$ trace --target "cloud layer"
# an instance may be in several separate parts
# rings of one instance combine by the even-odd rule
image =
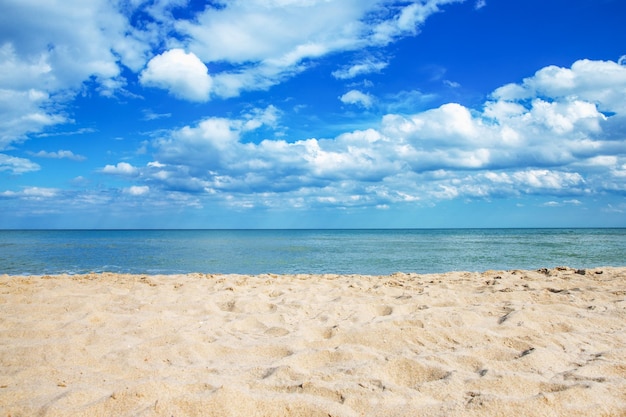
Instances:
[[[175,19],[173,11],[189,7],[186,0],[162,0],[155,2],[108,0],[51,2],[4,1],[0,25],[0,151],[46,128],[71,121],[61,109],[88,83],[94,83],[100,94],[107,96],[125,93],[128,80],[122,75],[125,69],[137,74],[143,85],[160,88],[183,100],[206,101],[214,97],[234,97],[245,91],[266,89],[306,69],[309,61],[329,54],[388,44],[400,37],[415,34],[430,15],[439,11],[441,6],[462,0],[434,0],[400,5],[390,0],[313,0],[289,1],[259,0],[216,2],[188,19]],[[384,63],[370,60],[338,71],[336,76],[343,78],[384,68]],[[213,74],[208,70],[212,66],[225,68]]]
[[[304,1],[243,0],[221,3],[219,7],[208,7],[193,19],[175,22],[176,30],[187,39],[184,46],[202,61],[208,63],[230,63],[233,67],[213,74],[212,94],[221,97],[238,96],[241,92],[266,89],[306,69],[310,61],[334,53],[387,45],[402,36],[414,35],[430,15],[439,11],[441,6],[461,0],[428,0],[399,6],[396,1],[355,0],[331,1],[312,0]],[[379,71],[387,65],[383,62],[370,59],[336,71],[335,76],[341,79],[352,78],[360,74]],[[149,77],[153,84],[165,88],[180,97],[190,98],[186,86],[171,82],[171,73],[151,72]],[[152,64],[162,65],[163,57],[156,57],[149,63],[148,72]],[[210,95],[205,93],[204,97],[207,101]]]
[[[385,95],[376,93],[374,79],[391,69],[394,54],[383,48],[402,39],[418,34],[428,18],[464,0],[249,0],[215,1],[200,5],[186,0],[107,0],[51,2],[10,0],[3,2],[0,18],[0,171],[7,179],[21,178],[0,190],[4,202],[56,201],[58,207],[140,207],[221,205],[240,208],[386,207],[405,203],[426,205],[449,199],[481,199],[541,195],[572,204],[590,196],[626,196],[626,68],[624,56],[614,61],[581,59],[568,66],[546,66],[528,77],[499,87],[472,108],[451,100],[427,107],[436,94],[423,93],[409,85],[397,85]],[[141,150],[109,153],[89,174],[99,179],[75,178],[70,188],[32,184],[27,176],[61,160],[74,164],[87,160],[83,151],[68,151],[69,135],[54,128],[77,123],[73,103],[79,98],[94,96],[142,101],[142,94],[168,95],[194,114],[183,122],[173,121],[165,128],[141,133]],[[297,105],[284,95],[253,96],[325,64],[326,79],[343,85],[324,98],[345,113],[344,121],[357,114],[363,119],[347,128],[339,123],[328,137],[294,136],[294,122],[285,120],[285,114],[297,114]],[[177,112],[156,103],[141,116],[144,123],[175,120]],[[58,134],[68,141],[43,151],[43,146],[17,153],[32,138],[54,138]],[[483,13],[491,6],[483,0],[468,2],[473,13]],[[438,82],[462,91],[462,84],[439,77]],[[231,106],[232,98],[250,93],[239,107]],[[75,131],[94,132],[91,126]],[[229,109],[213,114],[221,105]]]
[[[615,62],[580,60],[569,68],[546,67],[518,84],[510,84],[497,89],[479,111],[452,103],[411,115],[387,114],[372,128],[347,132],[331,139],[284,140],[270,139],[255,143],[246,141],[246,134],[267,124],[268,114],[274,123],[278,116],[275,108],[261,109],[242,118],[207,118],[194,125],[172,131],[151,142],[156,160],[144,167],[134,167],[124,163],[106,167],[103,172],[124,175],[158,189],[189,192],[199,195],[218,195],[233,204],[272,206],[288,205],[385,206],[396,203],[460,198],[487,198],[538,194],[569,197],[611,192],[626,193],[626,148],[623,128],[626,114],[622,97],[626,96],[626,67]],[[359,93],[342,97],[345,102],[365,104]]]
[[[212,84],[212,79],[208,72],[207,66],[193,53],[187,53],[181,49],[172,49],[155,57],[148,63],[147,68],[140,74],[140,81],[143,85],[157,87],[165,89],[172,93],[176,97],[193,101],[207,101],[210,96]]]

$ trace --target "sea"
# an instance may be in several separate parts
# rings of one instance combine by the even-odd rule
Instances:
[[[99,272],[146,274],[210,273],[217,274],[320,274],[324,273],[341,274],[387,275],[396,272],[435,273],[453,271],[474,271],[551,268],[565,266],[581,269],[605,266],[626,266],[626,228],[578,229],[527,229],[413,229],[283,230],[0,230],[0,274],[17,275],[76,274]]]

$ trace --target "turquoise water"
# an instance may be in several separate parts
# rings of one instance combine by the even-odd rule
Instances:
[[[13,275],[100,272],[159,273],[168,274],[189,272],[259,274],[264,273],[300,273],[389,274],[397,271],[424,273],[442,272],[455,270],[482,271],[490,269],[533,269],[565,265],[577,268],[626,265],[626,229],[420,229],[394,230],[80,230],[24,231],[8,230],[0,231],[0,273]]]

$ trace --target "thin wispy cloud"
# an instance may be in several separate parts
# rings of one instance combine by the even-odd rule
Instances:
[[[150,121],[162,119],[166,119],[172,117],[172,113],[157,113],[150,110],[143,110],[143,120],[148,121]]]
[[[347,79],[351,79],[360,76],[375,73],[380,73],[384,68],[388,66],[388,62],[369,58],[352,64],[347,66],[343,66],[342,68],[332,72],[333,77],[344,80]]]
[[[30,151],[29,154],[35,157],[41,158],[58,159],[67,159],[77,161],[83,161],[87,158],[81,155],[75,154],[71,151],[66,150],[62,150],[50,152],[41,150],[41,151],[35,153]]]

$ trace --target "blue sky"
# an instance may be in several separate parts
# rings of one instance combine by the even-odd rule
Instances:
[[[371,0],[0,0],[0,228],[286,228],[357,227],[566,227],[626,226],[626,5],[622,0],[433,0],[407,1]]]

